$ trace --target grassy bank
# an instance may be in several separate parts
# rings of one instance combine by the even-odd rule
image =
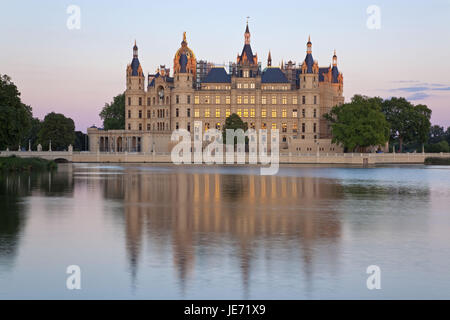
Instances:
[[[8,157],[0,157],[0,171],[35,171],[52,170],[57,168],[57,164],[53,161],[47,160],[40,158],[24,158],[13,156]]]
[[[425,164],[432,165],[450,165],[450,158],[445,158],[431,157],[427,157],[425,160]]]

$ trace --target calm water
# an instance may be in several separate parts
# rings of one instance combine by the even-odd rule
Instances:
[[[418,166],[362,168],[334,168],[303,166],[282,167],[277,176],[260,176],[258,167],[191,167],[136,165],[105,166],[81,164],[62,164],[56,173],[9,175],[0,177],[0,298],[46,298],[77,299],[81,298],[208,299],[226,299],[419,298],[450,298],[450,167],[432,167]],[[66,290],[66,268],[70,265],[80,265],[82,290]],[[366,286],[366,267],[377,264],[381,269],[381,290],[368,290]]]

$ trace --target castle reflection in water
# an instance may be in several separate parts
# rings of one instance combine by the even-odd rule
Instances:
[[[307,279],[311,277],[315,246],[317,241],[336,244],[341,234],[339,212],[333,208],[344,195],[340,187],[333,183],[324,183],[324,179],[313,177],[299,177],[265,176],[238,173],[234,174],[221,174],[218,168],[216,172],[197,170],[176,170],[165,172],[166,168],[161,172],[150,172],[143,174],[142,170],[130,171],[118,178],[104,180],[104,198],[122,199],[126,229],[126,243],[133,279],[136,275],[144,237],[151,239],[153,246],[167,246],[167,240],[172,244],[173,262],[176,267],[182,287],[195,269],[195,261],[198,255],[212,255],[220,260],[226,260],[217,255],[217,251],[222,252],[224,247],[231,247],[242,274],[243,287],[248,290],[252,261],[259,255],[263,255],[263,260],[276,262],[277,255],[283,254],[302,257],[297,272],[304,272]],[[336,250],[326,252],[329,265],[332,269],[337,254]]]

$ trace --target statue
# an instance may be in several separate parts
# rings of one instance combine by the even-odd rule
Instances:
[[[40,144],[38,144],[37,149],[38,152],[42,152],[42,145]]]
[[[70,144],[68,148],[68,152],[71,153],[73,152],[73,146]]]

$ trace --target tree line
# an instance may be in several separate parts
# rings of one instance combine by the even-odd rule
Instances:
[[[69,145],[74,146],[74,150],[85,150],[86,135],[78,130],[76,133],[74,122],[71,118],[66,117],[62,114],[52,112],[46,115],[43,121],[33,116],[32,107],[21,102],[21,94],[9,76],[5,75],[0,75],[0,150],[18,150],[19,146],[22,150],[28,150],[30,144],[33,151],[37,149],[38,144],[41,144],[43,150],[48,150],[50,142],[52,150],[58,151],[67,150]]]

